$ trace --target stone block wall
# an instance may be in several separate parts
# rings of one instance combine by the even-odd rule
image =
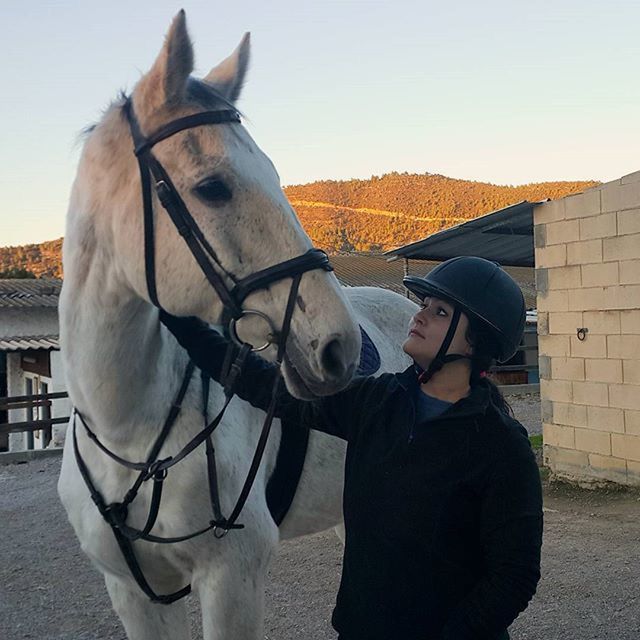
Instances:
[[[545,463],[557,474],[583,480],[608,480],[630,485],[640,485],[640,171],[585,192],[537,206],[534,211],[534,220],[541,398]],[[582,341],[577,333],[580,328],[587,330]]]

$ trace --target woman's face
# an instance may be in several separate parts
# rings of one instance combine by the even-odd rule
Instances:
[[[434,297],[426,297],[420,307],[419,311],[413,316],[409,326],[408,336],[402,346],[403,350],[425,369],[435,357],[446,335],[452,319],[454,308],[450,303]],[[468,327],[468,318],[463,312],[460,317],[456,331],[447,353],[467,355],[471,355],[472,349],[465,337]]]

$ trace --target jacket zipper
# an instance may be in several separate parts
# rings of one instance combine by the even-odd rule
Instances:
[[[413,442],[414,436],[415,425],[416,417],[416,413],[415,406],[412,399],[411,404],[411,424],[409,432],[408,441],[409,446]]]

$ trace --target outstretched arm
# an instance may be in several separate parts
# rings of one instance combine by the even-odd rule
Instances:
[[[360,378],[338,394],[313,401],[304,401],[294,398],[282,386],[277,402],[276,417],[346,439],[357,416],[357,411],[352,410],[358,395],[358,388],[366,378]],[[218,382],[222,382],[222,370],[226,353],[230,343],[225,337],[205,323],[194,317],[178,318],[161,310],[160,319],[187,352],[195,364]],[[237,380],[235,391],[238,396],[258,408],[266,411],[270,403],[273,385],[279,373],[277,366],[252,353],[248,353],[242,373]]]
[[[229,340],[207,324],[194,316],[186,317],[177,317],[160,310],[160,319],[186,351],[193,362],[213,379],[223,384],[223,367],[227,351],[231,344]],[[237,395],[259,408],[266,410],[271,398],[271,390],[278,374],[277,366],[249,352],[245,362],[243,373],[237,384]]]

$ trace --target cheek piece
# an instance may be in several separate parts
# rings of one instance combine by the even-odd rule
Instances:
[[[429,366],[426,370],[419,370],[418,379],[419,384],[423,384],[430,380],[445,364],[461,359],[470,359],[470,357],[462,354],[450,354],[446,355],[455,333],[458,325],[461,313],[459,308],[455,306],[450,325],[444,339],[435,357],[431,362]]]

